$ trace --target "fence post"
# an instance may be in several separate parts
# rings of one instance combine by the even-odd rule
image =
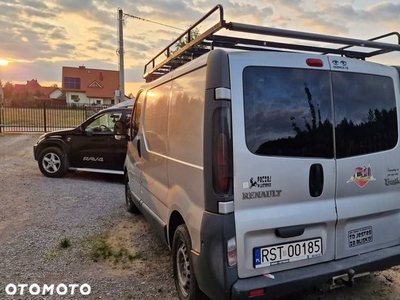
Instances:
[[[46,118],[47,120],[46,113],[46,103],[47,102],[43,101],[43,107],[44,123],[44,132],[47,132],[47,123]]]
[[[3,124],[2,123],[3,117],[2,119],[3,112],[3,108],[4,110],[3,105],[3,104],[4,103],[0,102],[0,133],[2,133]]]

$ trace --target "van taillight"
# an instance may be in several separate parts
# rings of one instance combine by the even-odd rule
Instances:
[[[231,129],[231,124],[230,109],[226,107],[220,107],[215,110],[213,117],[213,156],[213,183],[214,191],[219,195],[224,196],[229,194],[232,183],[232,152]]]
[[[219,189],[222,193],[227,193],[229,188],[229,161],[228,144],[228,140],[225,134],[221,133],[220,133],[218,138],[217,147],[217,177]]]

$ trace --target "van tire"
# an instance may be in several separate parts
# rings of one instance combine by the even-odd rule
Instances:
[[[68,164],[66,156],[60,148],[56,147],[49,147],[42,150],[38,158],[38,164],[39,168],[43,175],[47,177],[56,178],[60,178],[64,176],[67,172],[67,164]]]
[[[184,224],[178,226],[174,234],[172,246],[173,264],[173,271],[175,284],[179,299],[182,300],[188,300],[203,299],[204,295],[199,289],[195,275],[193,265],[192,258],[190,253],[192,248],[190,236],[187,228]]]
[[[136,205],[134,203],[132,198],[132,194],[130,190],[129,184],[129,180],[128,176],[125,176],[125,204],[126,210],[127,212],[135,214],[139,214],[140,212]]]

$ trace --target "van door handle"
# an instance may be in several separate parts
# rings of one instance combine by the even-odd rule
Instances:
[[[290,226],[286,227],[278,228],[275,229],[275,234],[277,237],[284,238],[288,238],[293,237],[300,236],[303,234],[305,230],[305,226],[300,225],[298,226]]]
[[[311,197],[318,197],[322,194],[323,190],[324,182],[324,177],[323,168],[321,164],[314,164],[310,166],[309,179],[309,192]]]
[[[140,138],[138,138],[137,141],[137,148],[139,157],[141,157],[141,147]]]

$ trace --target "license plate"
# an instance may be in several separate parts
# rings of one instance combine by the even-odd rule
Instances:
[[[254,267],[258,268],[270,266],[302,260],[311,259],[317,257],[322,256],[322,238],[315,238],[313,239],[305,240],[301,241],[277,245],[254,248]]]

